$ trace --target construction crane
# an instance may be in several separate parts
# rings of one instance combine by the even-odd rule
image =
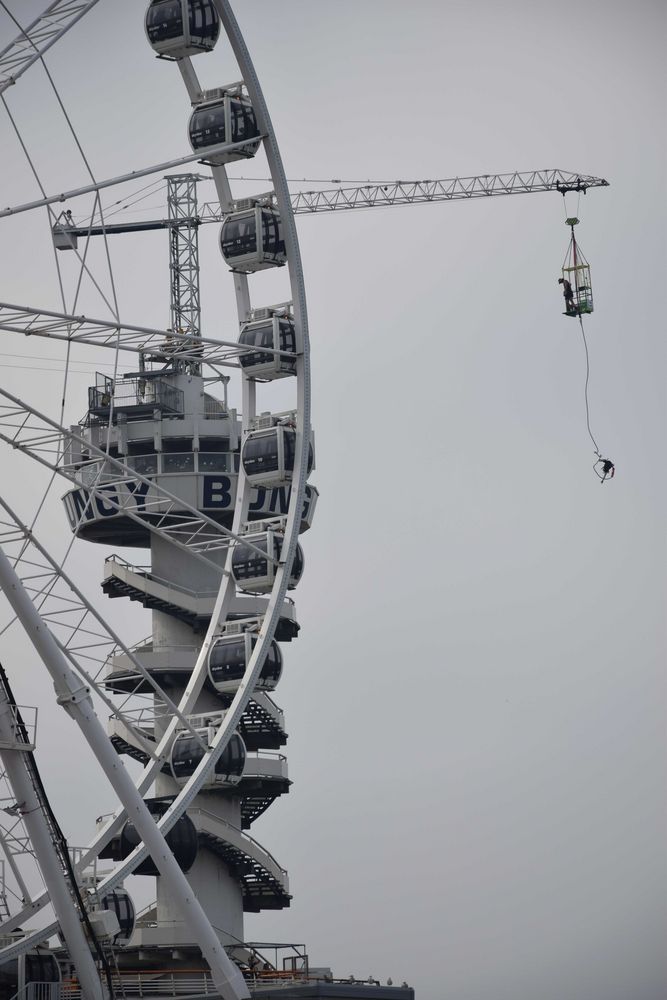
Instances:
[[[571,191],[584,193],[590,188],[609,186],[607,180],[593,176],[552,169],[431,180],[393,181],[388,183],[295,192],[291,197],[294,214],[303,214],[466,200],[487,197],[554,191],[564,194]],[[109,235],[222,222],[223,214],[217,201],[204,203],[193,215],[171,214],[166,218],[139,222],[108,224],[103,226],[76,225],[63,219],[53,233],[61,238],[56,242],[57,249],[68,249],[70,245],[66,240],[105,234]],[[195,174],[181,175],[183,181],[198,179]]]
[[[198,209],[197,184],[202,177],[189,173],[168,176],[168,215],[161,219],[100,225],[75,224],[69,211],[61,213],[53,230],[54,246],[60,250],[76,249],[78,240],[94,236],[132,233],[166,229],[170,231],[170,327],[200,337],[200,307],[198,229],[201,224],[221,222],[224,217],[218,202],[206,202]],[[311,215],[316,213],[467,200],[480,198],[554,191],[564,195],[568,192],[586,192],[589,188],[609,186],[607,181],[594,176],[553,169],[546,170],[416,181],[396,181],[389,183],[296,192],[290,196],[294,214]],[[258,199],[246,199],[235,204],[239,207]],[[257,197],[263,200],[272,198],[269,194]]]

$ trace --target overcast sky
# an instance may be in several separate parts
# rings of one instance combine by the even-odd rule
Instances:
[[[665,545],[664,492],[665,140],[665,4],[649,0],[468,2],[373,0],[247,0],[235,4],[268,101],[289,178],[416,179],[557,167],[606,177],[611,186],[566,201],[592,269],[596,312],[585,321],[591,357],[590,399],[593,434],[618,467],[614,482],[599,486],[584,411],[585,358],[578,325],[563,316],[558,279],[568,240],[562,196],[549,194],[303,218],[299,223],[311,325],[319,510],[304,543],[307,567],[297,596],[302,636],[285,649],[286,670],[275,698],[286,712],[292,789],[251,830],[291,873],[292,909],[248,918],[248,939],[306,942],[313,964],[415,986],[419,1000],[659,1000],[667,996],[665,840]],[[188,103],[176,67],[155,60],[143,36],[143,2],[103,0],[47,59],[98,178],[186,154]],[[88,840],[95,816],[115,807],[19,634],[0,639],[0,655],[23,703],[40,703],[40,762],[62,824],[74,844]],[[73,187],[86,180],[42,71],[35,66],[7,97],[48,192]],[[54,309],[61,307],[44,215],[2,221],[0,299]],[[111,245],[122,319],[161,328],[168,324],[167,240],[158,232]],[[54,416],[58,413],[62,357],[56,346],[3,334],[4,385]],[[201,231],[204,333],[235,338],[233,293],[210,226]],[[68,564],[130,644],[150,632],[149,614],[103,598],[99,589],[105,548],[78,543]],[[29,520],[45,488],[44,472],[5,450],[2,491]],[[4,205],[39,196],[3,110],[0,125]],[[67,420],[81,418],[94,368],[110,358],[79,349],[68,395]],[[51,495],[37,532],[58,555],[69,543],[60,484]],[[226,47],[196,61],[207,87],[239,78]],[[108,316],[97,292],[84,286],[78,311]],[[131,218],[164,215],[164,191],[157,191]],[[11,9],[26,22],[41,3],[13,0]],[[260,160],[230,173],[266,178]],[[137,183],[106,195],[107,206],[143,186]],[[71,260],[63,262],[70,302],[76,273]],[[261,278],[269,302],[280,277]],[[267,187],[239,181],[239,195]],[[1,14],[2,39],[15,33]],[[104,275],[101,247],[93,257]]]

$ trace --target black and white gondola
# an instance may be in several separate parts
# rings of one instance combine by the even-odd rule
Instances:
[[[202,152],[202,162],[211,165],[219,165],[253,157],[260,146],[260,134],[253,107],[241,83],[238,83],[204,93],[202,102],[196,105],[191,115],[188,128],[189,138],[193,152]],[[206,152],[210,147],[226,143],[238,144],[244,142],[248,143],[242,147],[226,153],[207,156]]]
[[[270,194],[256,198],[239,200],[235,204],[235,211],[224,219],[220,232],[220,248],[224,259],[233,271],[243,273],[252,273],[269,268],[284,266],[287,262],[287,255],[280,214],[273,204],[273,196]]]
[[[198,839],[195,827],[188,814],[182,813],[166,835],[166,842],[183,872],[188,872],[196,860],[198,849]],[[128,820],[124,825],[118,838],[111,841],[109,845],[100,852],[100,858],[124,859],[143,841],[132,820]],[[171,798],[145,798],[146,805],[154,819],[161,819],[171,804]],[[132,872],[137,875],[156,876],[160,874],[153,859],[149,854]]]
[[[242,446],[241,459],[248,482],[254,486],[272,487],[291,482],[293,474],[296,439],[296,414],[273,417],[269,414],[258,417],[255,421],[257,428],[247,435]],[[314,466],[314,452],[312,438],[309,444],[308,467],[309,476]]]
[[[232,575],[239,590],[249,593],[268,593],[272,591],[281,556],[284,539],[284,518],[278,518],[274,521],[252,522],[246,525],[245,540],[235,542],[232,553]],[[296,588],[302,576],[304,567],[304,558],[301,546],[297,544],[288,580],[287,589],[291,590]]]
[[[250,627],[258,628],[260,623],[256,620],[249,623],[237,622],[226,629],[237,629],[237,634],[222,634],[211,647],[208,664],[209,680],[220,694],[234,694],[243,678],[257,641],[257,634],[250,631]],[[282,674],[283,661],[279,646],[274,640],[269,647],[255,689],[261,691],[274,691]]]
[[[119,932],[113,937],[113,944],[117,947],[125,947],[131,939],[136,923],[136,911],[131,897],[125,888],[121,886],[106,894],[100,899],[100,909],[110,911],[115,914],[118,922]]]
[[[145,30],[150,45],[158,55],[164,58],[181,59],[212,50],[216,44],[220,31],[220,20],[213,0],[151,0],[145,16]]]
[[[233,786],[238,784],[242,777],[246,759],[246,748],[243,740],[239,734],[234,732],[222,753],[217,760],[213,772],[208,775],[205,786]],[[170,764],[172,776],[180,784],[185,784],[194,773],[202,760],[205,752],[201,742],[186,730],[177,736],[172,746]],[[207,739],[209,733],[209,729],[200,729],[197,734]]]
[[[241,325],[239,344],[255,349],[239,355],[239,362],[245,374],[255,379],[267,381],[294,376],[296,372],[296,358],[274,353],[280,351],[295,355],[299,350],[291,304],[281,306],[258,309],[251,312],[250,321]],[[262,353],[259,348],[266,348],[270,350]]]

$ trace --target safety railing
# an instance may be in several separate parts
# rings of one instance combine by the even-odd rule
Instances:
[[[29,982],[10,999],[13,1000],[64,1000],[63,984],[59,982]],[[67,1000],[71,996],[67,993]]]
[[[11,725],[12,735],[5,740],[0,740],[0,749],[30,751],[35,749],[38,708],[31,706],[18,706],[8,705],[8,711],[11,717]]]
[[[147,972],[133,974],[123,973],[121,979],[123,995],[127,998],[159,997],[210,996],[219,997],[219,992],[216,988],[209,972],[204,970],[163,971]]]
[[[194,815],[201,815],[213,821],[217,824],[227,829],[234,840],[241,838],[242,842],[247,843],[255,849],[255,856],[259,861],[263,856],[282,874],[283,878],[287,877],[287,870],[282,867],[275,858],[268,850],[245,831],[242,830],[210,811],[199,807],[187,810],[190,817]]]
[[[112,573],[114,564],[136,575],[189,596],[193,598],[214,598],[217,594],[217,590],[204,591],[198,591],[176,584],[172,581],[154,574],[149,565],[134,565],[130,563],[122,557],[115,553],[105,559],[105,573]]]
[[[149,970],[137,974],[122,973],[118,985],[120,994],[126,998],[153,998],[158,997],[173,998],[210,996],[219,998],[219,992],[214,985],[210,973],[206,970],[184,970],[180,971]],[[360,979],[353,977],[341,979],[328,976],[322,977],[306,971],[292,970],[281,971],[274,969],[262,971],[243,969],[243,974],[249,989],[270,988],[280,991],[321,981],[348,986],[352,985],[381,987],[381,983],[374,978]],[[10,1000],[83,1000],[81,991],[76,983],[61,983],[28,984],[24,989]]]
[[[0,948],[5,948],[28,936],[32,933],[32,930],[22,929],[17,931],[0,934]]]
[[[225,403],[205,393],[204,400],[204,419],[218,419],[228,416],[228,411]]]
[[[113,411],[126,413],[130,416],[148,413],[155,409],[170,413],[182,414],[184,409],[184,392],[163,379],[144,377],[118,379],[115,381],[106,376],[97,374],[96,386],[89,387],[89,415],[99,418],[108,417],[113,406]]]

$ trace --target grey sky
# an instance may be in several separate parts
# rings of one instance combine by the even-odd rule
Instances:
[[[320,501],[313,529],[303,540],[307,569],[297,595],[302,634],[285,652],[286,670],[276,698],[287,714],[292,790],[251,831],[291,871],[292,909],[247,919],[249,939],[307,941],[313,963],[415,985],[420,1000],[659,1000],[665,998],[665,583],[664,476],[665,153],[664,4],[650,2],[474,3],[247,0],[235,5],[260,75],[290,178],[413,179],[555,167],[604,176],[612,186],[581,196],[578,236],[592,267],[596,311],[586,323],[591,355],[591,417],[595,436],[619,468],[614,483],[599,487],[584,419],[584,350],[577,325],[563,316],[557,279],[568,240],[561,197],[556,194],[307,218],[300,223],[313,344],[314,416]],[[142,33],[143,2],[105,0],[48,60],[98,177],[187,153],[187,102],[175,68],[154,60]],[[95,816],[114,806],[52,701],[24,641],[3,636],[1,654],[23,702],[42,704],[40,758],[58,813],[73,843],[87,840]],[[85,182],[38,67],[7,97],[49,191]],[[168,324],[167,243],[161,233],[112,244],[122,315],[129,323]],[[59,302],[44,217],[3,221],[1,299],[58,309]],[[60,396],[57,376],[16,365],[48,366],[58,349],[4,335],[5,383],[54,415]],[[204,320],[211,335],[235,336],[231,288],[209,227],[202,231]],[[5,452],[2,490],[28,519],[44,487],[42,473]],[[3,115],[3,205],[38,196]],[[149,632],[149,615],[101,599],[99,606],[132,642]],[[96,594],[104,548],[80,544],[70,564]],[[39,535],[61,553],[69,539],[57,488]],[[223,46],[197,65],[209,87],[238,77]],[[89,373],[72,376],[67,419],[82,416]],[[79,310],[104,316],[100,298],[86,287]],[[41,4],[14,0],[12,9],[26,21]],[[263,165],[250,163],[231,173],[266,177]],[[160,196],[147,200],[148,214],[162,215]],[[262,276],[268,302],[279,279]],[[79,368],[95,368],[95,360],[79,351]]]

